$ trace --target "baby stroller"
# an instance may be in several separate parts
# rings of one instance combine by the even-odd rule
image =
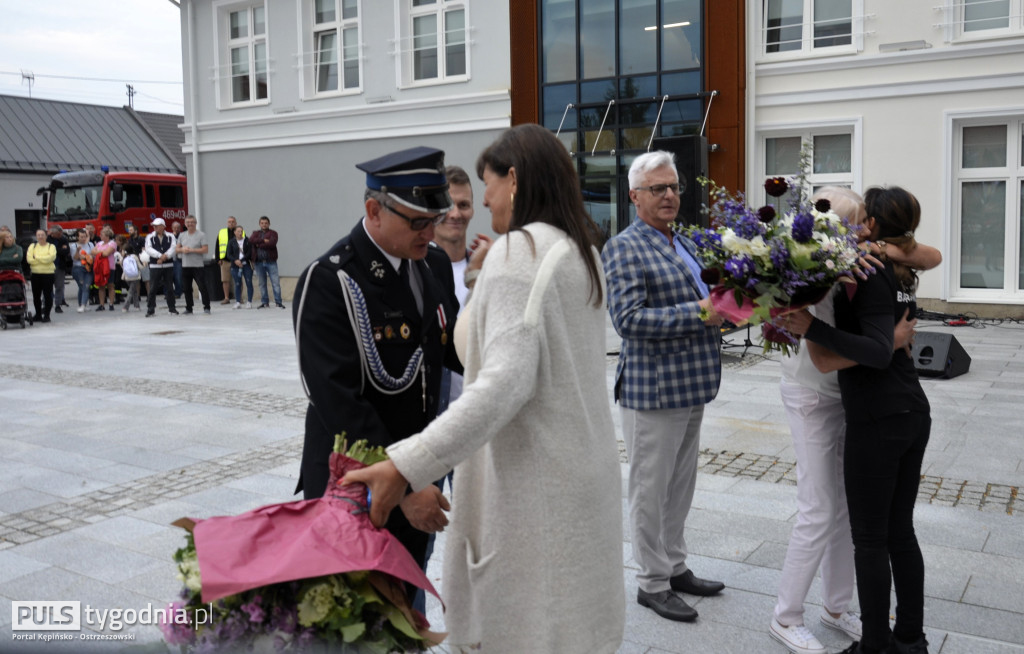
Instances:
[[[6,330],[9,322],[19,322],[23,329],[28,324],[33,324],[33,317],[28,311],[26,283],[25,277],[17,270],[0,270],[0,329]]]

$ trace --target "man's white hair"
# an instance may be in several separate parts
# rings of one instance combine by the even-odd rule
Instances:
[[[678,172],[675,165],[675,157],[673,153],[666,151],[653,151],[639,155],[633,162],[630,167],[628,174],[628,180],[630,189],[634,189],[642,185],[647,173],[653,170],[664,167],[670,167],[678,179]]]

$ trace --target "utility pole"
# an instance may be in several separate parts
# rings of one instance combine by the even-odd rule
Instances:
[[[129,100],[129,107],[133,109],[134,107],[133,102],[133,98],[136,92],[132,84],[126,84],[127,89],[127,93]]]
[[[27,81],[29,89],[29,96],[31,100],[32,94],[32,87],[35,80],[35,76],[33,72],[29,71],[21,70],[22,79],[23,83]]]

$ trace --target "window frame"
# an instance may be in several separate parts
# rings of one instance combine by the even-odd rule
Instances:
[[[414,0],[395,0],[397,27],[396,47],[394,52],[397,56],[399,88],[407,88],[465,82],[471,80],[471,64],[470,13],[468,0],[435,0],[430,4],[417,7],[413,6]],[[415,44],[416,40],[415,27],[416,19],[431,15],[436,16],[435,50],[437,75],[433,77],[416,78]],[[447,74],[447,51],[449,46],[458,44],[449,41],[446,25],[447,14],[461,10],[463,17],[463,23],[461,44],[463,48],[464,68],[463,73]]]
[[[806,175],[811,188],[806,189],[809,195],[815,186],[835,185],[846,186],[861,194],[862,184],[863,152],[863,134],[861,117],[856,118],[802,123],[798,124],[779,124],[759,126],[757,131],[758,147],[758,157],[753,171],[755,176],[754,185],[747,188],[757,188],[756,195],[748,192],[748,197],[759,206],[771,203],[772,199],[765,193],[763,182],[770,177],[779,176],[779,174],[768,175],[766,159],[768,139],[800,137],[802,150],[812,143],[815,136],[850,135],[850,171],[846,173],[813,173],[813,159],[811,163],[812,170]],[[798,173],[798,171],[780,174],[786,177]]]
[[[334,0],[335,10],[335,20],[322,23],[316,23],[316,0],[301,0],[301,69],[302,98],[306,100],[361,94],[364,90],[363,21],[364,0],[356,0],[356,16],[352,18],[343,18],[343,0]],[[336,55],[333,63],[337,68],[337,89],[320,89],[320,66],[330,62],[321,62],[320,38],[333,33],[336,40]],[[346,58],[345,31],[355,29],[355,60],[358,83],[350,87],[345,87],[345,72]]]
[[[967,43],[1020,36],[1024,34],[1024,0],[1008,0],[1007,27],[968,31],[964,29],[967,5],[966,0],[945,0],[942,8],[944,17],[945,41],[952,43]]]
[[[768,36],[767,13],[769,0],[761,0],[759,13],[758,60],[768,62],[773,61],[799,59],[815,57],[855,54],[864,51],[864,0],[851,0],[850,25],[850,44],[822,46],[814,46],[815,37],[813,33],[814,22],[814,0],[802,0],[800,49],[775,52],[768,52],[769,41]]]
[[[1024,262],[1024,250],[1021,233],[1024,229],[1022,198],[1024,184],[1024,108],[991,113],[947,113],[947,146],[946,150],[948,190],[945,211],[945,235],[949,242],[948,275],[944,281],[947,291],[944,295],[951,302],[996,303],[1024,303],[1024,284],[1021,278],[1021,267]],[[1005,196],[1002,263],[1003,286],[999,288],[962,287],[964,264],[963,219],[961,208],[963,199],[962,190],[964,182],[1005,182]],[[963,167],[963,132],[965,127],[1007,126],[1006,161],[1003,167]]]
[[[218,110],[267,105],[271,103],[271,73],[270,44],[268,24],[268,13],[265,0],[223,0],[213,3],[212,8],[214,16],[215,36],[215,79],[218,91],[217,96]],[[232,52],[243,47],[247,49],[246,63],[248,68],[249,99],[235,101]],[[231,15],[244,10],[247,14],[249,30],[246,36],[231,38]],[[266,93],[264,97],[257,97],[261,72],[257,62],[256,51],[261,44],[265,53],[262,74],[265,78]],[[263,31],[258,35],[254,33],[254,11],[257,7],[263,10]]]

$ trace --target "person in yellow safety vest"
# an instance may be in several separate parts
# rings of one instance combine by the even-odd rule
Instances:
[[[220,268],[220,274],[224,297],[220,304],[230,304],[231,287],[233,283],[230,270],[231,264],[227,257],[227,244],[233,235],[237,222],[235,216],[229,216],[227,220],[227,226],[219,231],[216,244],[217,261]]]

